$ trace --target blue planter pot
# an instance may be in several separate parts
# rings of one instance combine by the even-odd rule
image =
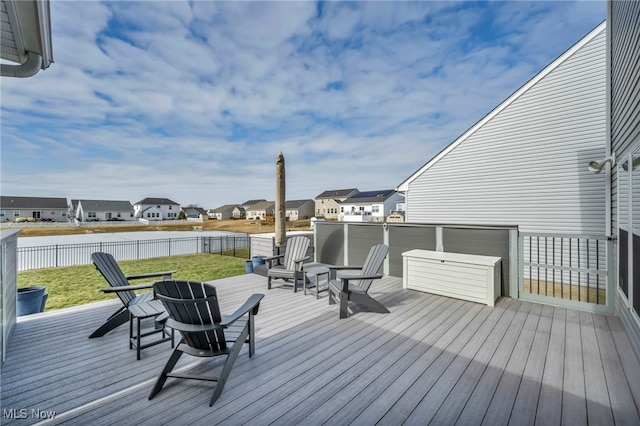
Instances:
[[[17,301],[16,312],[17,316],[27,315],[36,313],[43,312],[48,295],[45,290],[45,286],[32,286],[30,287],[18,288],[17,293]]]
[[[246,273],[249,274],[253,273],[253,264],[252,260],[246,260],[245,263]]]
[[[265,264],[265,256],[254,256],[251,258],[253,265],[254,269],[257,266]]]

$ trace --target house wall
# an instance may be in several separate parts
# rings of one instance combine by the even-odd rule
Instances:
[[[246,214],[246,218],[249,219],[262,219],[266,217],[266,211],[264,210],[247,210]]]
[[[307,202],[298,208],[294,209],[287,209],[285,214],[289,221],[293,221],[310,218],[314,216],[314,202]]]
[[[229,210],[225,211],[219,212],[213,212],[209,214],[209,218],[212,219],[222,220],[231,219],[233,216],[233,211]],[[239,215],[239,210],[238,213]]]
[[[4,221],[15,222],[19,218],[30,218],[34,217],[34,212],[39,212],[40,217],[36,220],[47,220],[55,222],[68,222],[68,209],[48,208],[4,208],[0,211],[4,214],[0,216],[0,222]]]
[[[603,24],[592,38],[586,38],[567,52],[558,65],[508,103],[497,108],[495,115],[466,135],[463,140],[409,183],[406,195],[407,221],[413,222],[458,224],[471,223],[490,225],[519,225],[522,231],[594,233],[603,234],[605,229],[605,187],[602,177],[589,173],[586,166],[590,160],[604,157],[606,134],[606,31]]]
[[[180,211],[180,206],[176,205],[134,205],[135,216],[137,217],[152,221],[165,220],[178,220]],[[150,214],[154,214],[157,213],[157,216],[150,217]]]
[[[338,219],[340,212],[340,204],[336,200],[332,199],[319,199],[315,201],[315,213],[312,213],[312,215],[321,216],[325,217],[327,219]]]
[[[640,2],[622,1],[609,1],[607,4],[610,35],[608,50],[610,116],[610,150],[615,154],[618,165],[612,169],[611,187],[612,231],[616,238],[616,247],[615,254],[618,266],[618,287],[616,303],[616,312],[621,319],[628,334],[637,356],[640,357],[640,214],[640,169],[633,170],[628,161],[631,156],[640,156],[640,73],[637,68],[640,61]],[[627,160],[627,171],[621,166]]]
[[[124,221],[130,221],[134,220],[134,218],[131,211],[99,211],[88,209],[86,210],[80,205],[77,212],[75,217],[80,220],[85,222],[90,221],[105,221],[111,218],[116,218],[120,219]],[[91,211],[96,213],[96,218],[89,218],[88,215]]]
[[[242,219],[246,217],[246,212],[241,210],[237,208],[235,208],[232,213],[232,217],[236,219]]]

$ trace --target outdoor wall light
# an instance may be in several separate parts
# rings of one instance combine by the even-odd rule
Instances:
[[[609,162],[611,166],[611,167],[615,166],[615,156],[611,156],[606,158],[598,162],[599,161],[591,161],[588,166],[589,171],[596,174],[600,172],[604,167],[607,162]]]

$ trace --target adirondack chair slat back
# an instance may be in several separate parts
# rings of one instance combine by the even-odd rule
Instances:
[[[283,261],[283,265],[286,270],[295,270],[296,268],[295,260],[305,257],[307,253],[310,243],[309,238],[302,236],[296,236],[287,240],[287,242],[284,259]]]
[[[154,283],[154,288],[157,298],[161,300],[171,318],[184,324],[205,325],[221,322],[221,314],[215,287],[209,284],[193,281],[167,280]],[[181,335],[189,346],[196,349],[217,351],[226,349],[226,342],[223,329],[213,331],[201,332],[189,332],[181,331]]]
[[[91,255],[92,262],[111,287],[121,287],[131,285],[115,260],[115,259],[111,254],[102,252],[96,252]],[[129,290],[131,291],[120,291],[116,293],[125,306],[129,306],[129,304],[136,296],[135,291]]]
[[[372,247],[363,265],[362,271],[362,275],[374,275],[378,273],[388,253],[389,247],[383,243]],[[354,281],[353,284],[361,288],[366,292],[368,291],[373,281],[372,279],[368,279],[364,280]]]

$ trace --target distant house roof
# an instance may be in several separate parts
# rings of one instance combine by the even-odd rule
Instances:
[[[308,203],[312,203],[314,201],[310,199],[305,199],[303,200],[290,200],[286,201],[285,206],[286,209],[295,209],[299,208]]]
[[[135,203],[135,205],[179,205],[179,203],[177,203],[169,199],[165,198],[146,198],[142,200]]]
[[[357,192],[359,190],[355,188],[351,188],[349,189],[329,190],[325,191],[316,197],[316,199],[319,198],[329,198],[334,199],[332,198],[346,197],[350,194],[355,191]]]
[[[232,204],[228,204],[230,205],[225,205],[218,207],[214,209],[210,209],[209,212],[212,213],[220,213],[232,211],[237,207],[239,207],[239,206]]]
[[[134,209],[129,201],[100,200],[76,200],[77,202],[76,206],[81,204],[84,210],[107,211],[130,211]]]
[[[267,200],[263,199],[256,199],[254,200],[249,200],[245,202],[240,204],[240,206],[252,206],[257,204],[261,202],[265,202]]]
[[[5,209],[68,209],[67,198],[40,197],[27,197],[5,196],[0,196],[0,208]]]
[[[255,211],[264,211],[273,210],[275,206],[275,202],[263,200],[256,203],[252,205],[251,206],[248,210]]]
[[[199,207],[184,207],[182,209],[187,217],[196,217],[200,215],[207,215],[207,213],[206,209]]]
[[[370,191],[360,192],[348,198],[341,203],[343,204],[355,204],[379,202],[383,202],[396,193],[395,189],[385,189],[387,190]]]

